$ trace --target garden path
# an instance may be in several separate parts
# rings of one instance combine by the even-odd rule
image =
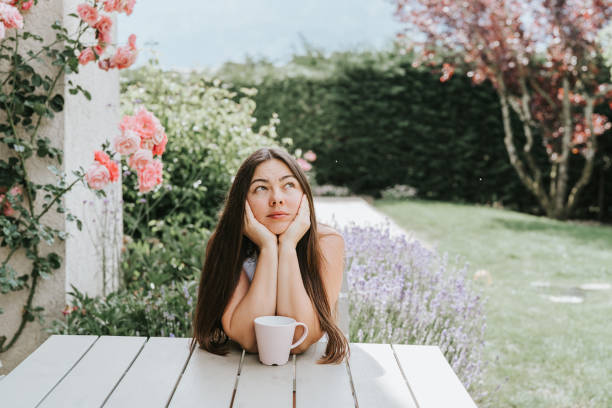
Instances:
[[[415,236],[415,234],[402,228],[390,218],[376,209],[361,197],[354,196],[346,197],[328,197],[316,196],[314,198],[315,210],[318,221],[340,228],[354,224],[361,227],[370,226],[374,226],[389,227],[390,235],[394,236],[400,234],[406,235],[409,240],[417,239],[424,246],[429,249],[433,249],[432,245]]]

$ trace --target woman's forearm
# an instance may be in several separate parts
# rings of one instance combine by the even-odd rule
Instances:
[[[255,351],[256,347],[256,342],[254,326],[254,319],[260,316],[276,314],[277,279],[278,261],[278,248],[275,246],[261,248],[253,279],[247,293],[237,307],[231,318],[230,328],[237,328],[232,331],[235,340],[239,342],[243,347],[249,351]]]
[[[297,321],[305,323],[307,325],[309,332],[308,336],[303,343],[306,347],[298,347],[298,351],[306,348],[321,337],[319,323],[316,312],[303,284],[295,247],[281,243],[280,242],[278,250],[278,278],[276,300],[276,314],[291,317]],[[303,328],[298,327],[294,335],[294,341],[300,338],[303,333]]]

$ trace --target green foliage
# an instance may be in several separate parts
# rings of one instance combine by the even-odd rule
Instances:
[[[216,222],[217,216],[234,175],[242,161],[256,149],[265,146],[281,146],[286,148],[291,145],[291,140],[287,138],[280,140],[276,133],[277,118],[272,114],[257,131],[253,131],[255,102],[249,97],[253,90],[245,89],[233,93],[218,80],[207,78],[204,74],[162,71],[154,59],[145,66],[121,74],[121,100],[123,112],[132,114],[142,103],[159,118],[167,133],[169,141],[164,154],[164,186],[150,194],[144,209],[138,202],[140,198],[133,180],[127,180],[123,185],[125,232],[136,238],[150,235],[149,224],[151,220],[162,220],[167,223],[196,228],[211,228]]]
[[[112,293],[105,298],[97,296],[92,298],[72,285],[73,291],[68,292],[72,297],[72,306],[67,306],[64,311],[65,319],[54,320],[46,330],[52,334],[91,335],[143,336],[180,337],[191,337],[191,329],[192,312],[197,294],[197,283],[193,281],[158,287],[152,284],[150,290],[141,289],[132,291],[123,290]]]
[[[278,134],[292,138],[296,147],[313,150],[319,155],[315,164],[318,184],[346,185],[355,193],[380,196],[380,191],[397,184],[412,186],[417,189],[419,197],[447,201],[497,204],[527,212],[542,213],[537,202],[522,184],[511,165],[503,141],[504,137],[498,96],[488,82],[476,87],[462,72],[456,72],[452,79],[443,83],[428,70],[412,67],[412,56],[390,52],[338,53],[326,58],[314,53],[295,58],[289,65],[277,68],[265,62],[250,62],[242,67],[236,64],[224,66],[217,74],[236,89],[249,86],[257,87],[255,117],[264,119],[276,112],[279,116]],[[600,150],[596,159],[594,176],[582,195],[574,217],[612,219],[612,180],[609,163],[612,158],[612,142],[609,132],[599,138]],[[543,173],[547,175],[550,165],[543,147],[536,143],[535,156]],[[584,161],[580,155],[574,155],[570,163],[570,183],[578,178]],[[522,148],[522,127],[518,118],[513,117],[513,130],[518,137],[517,150]],[[608,106],[599,106],[595,111],[612,117]]]
[[[174,281],[179,282],[198,279],[203,265],[206,245],[211,232],[207,230],[190,230],[173,225],[167,225],[164,221],[160,221],[151,226],[154,234],[162,238],[152,237],[136,241],[128,242],[125,246],[122,256],[121,268],[124,287],[131,291],[143,288],[149,288],[152,283],[156,287],[169,284]]]
[[[208,230],[183,228],[160,221],[151,224],[152,237],[126,242],[123,249],[121,266],[123,282],[120,289],[104,297],[91,297],[78,291],[74,286],[69,304],[64,311],[65,318],[53,320],[47,327],[48,332],[56,334],[75,334],[145,336],[166,336],[189,337],[191,328],[191,315],[197,295],[197,284],[203,264],[206,244],[210,234]]]

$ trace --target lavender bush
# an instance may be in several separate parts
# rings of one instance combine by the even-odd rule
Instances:
[[[438,345],[464,385],[476,400],[480,399],[476,394],[481,390],[483,365],[482,357],[484,344],[485,318],[483,311],[483,299],[466,278],[467,266],[458,267],[458,261],[450,263],[447,254],[441,256],[423,246],[417,241],[409,241],[405,235],[391,236],[388,227],[363,227],[351,226],[340,229],[345,239],[347,280],[349,288],[350,342]]]

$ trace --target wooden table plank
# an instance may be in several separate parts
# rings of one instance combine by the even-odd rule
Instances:
[[[117,336],[101,336],[90,350],[72,370],[42,402],[39,407],[44,408],[56,407],[60,408],[69,407],[100,407],[103,402],[128,368],[146,340],[146,337]]]
[[[293,406],[293,383],[295,368],[293,362],[293,358],[290,354],[288,363],[281,366],[270,366],[262,364],[259,360],[258,354],[252,354],[246,353],[244,358],[239,379],[235,402],[233,406],[243,408],[256,407],[277,408],[275,407],[289,408]]]
[[[350,380],[345,361],[338,365],[334,364],[316,364],[316,361],[320,359],[325,352],[327,342],[320,341],[310,346],[308,350],[302,354],[297,356],[296,365],[296,406],[301,408],[304,407],[355,407]]]
[[[420,408],[438,407],[477,408],[475,404],[455,373],[450,366],[440,350],[438,346],[392,345],[414,396]]]
[[[105,404],[103,408],[132,407],[142,406],[148,408],[165,407],[190,356],[189,342],[191,338],[180,338],[150,337],[138,357]]]
[[[402,375],[390,345],[384,344],[351,343],[351,357],[348,361],[359,408],[378,407],[393,408],[391,407],[416,408],[415,404],[408,387]]]
[[[170,403],[170,408],[209,407],[229,407],[235,385],[243,349],[231,342],[230,354],[223,356],[217,355],[198,348],[194,350],[186,369],[179,383]]]
[[[9,373],[5,378],[0,381],[0,406],[19,408],[32,408],[43,398],[86,352],[95,341],[99,336],[59,335],[52,335],[22,362]]]

